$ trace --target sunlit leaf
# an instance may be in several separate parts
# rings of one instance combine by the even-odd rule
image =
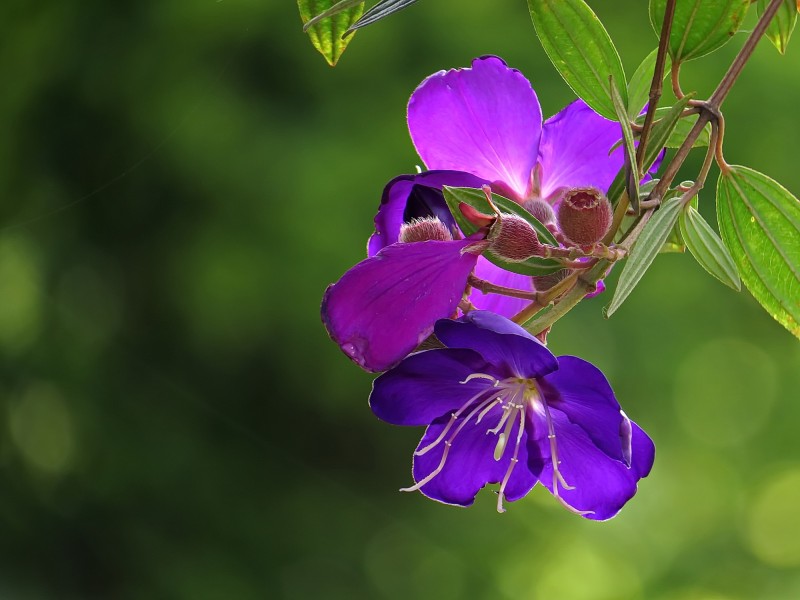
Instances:
[[[717,234],[694,207],[688,206],[681,212],[679,223],[682,238],[686,246],[697,261],[706,271],[724,284],[737,291],[741,291],[741,283],[736,266],[727,248]]]
[[[797,21],[798,15],[800,8],[800,0],[784,0],[777,12],[770,23],[765,33],[766,36],[781,54],[785,54],[787,46]],[[762,15],[769,3],[769,0],[758,0],[757,9],[758,16]]]
[[[684,62],[710,53],[727,43],[739,29],[749,7],[751,0],[677,0],[669,44],[669,51],[673,62]],[[667,0],[650,0],[650,18],[657,35],[660,35],[662,23],[664,17]]]
[[[767,312],[794,335],[800,338],[800,202],[791,193],[769,177],[746,167],[736,166],[720,176],[717,187],[717,216],[722,237],[730,251],[743,281],[752,294]]]
[[[349,33],[374,23],[395,13],[415,3],[418,0],[381,0],[364,13],[362,17],[351,26],[347,31]]]
[[[638,283],[664,245],[677,221],[681,207],[681,198],[669,198],[659,209],[645,226],[625,263],[612,299],[606,310],[606,316],[610,317],[621,305]]]
[[[465,219],[457,205],[462,202],[487,215],[494,215],[482,190],[471,188],[460,188],[444,186],[443,190],[445,200],[459,227],[465,235],[471,235],[477,231],[478,227]],[[517,263],[511,262],[486,254],[486,258],[502,268],[512,272],[527,275],[540,275],[552,273],[562,268],[557,262],[550,259],[531,258],[526,261]],[[515,214],[526,220],[536,231],[540,241],[547,244],[557,246],[558,244],[550,231],[518,203],[493,193],[492,200],[501,212]]]
[[[339,2],[332,0],[298,0],[298,7],[304,24],[312,23],[306,30],[313,45],[323,56],[331,66],[335,66],[347,46],[351,40],[352,36],[342,37],[347,30],[358,20],[363,11],[363,1],[343,0]]]
[[[529,11],[537,34],[550,60],[568,85],[594,110],[603,116],[613,120],[618,119],[608,89],[609,76],[613,78],[624,105],[628,106],[627,83],[620,58],[607,32],[595,14],[583,0],[528,0]]]

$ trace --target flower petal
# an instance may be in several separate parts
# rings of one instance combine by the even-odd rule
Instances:
[[[563,412],[573,424],[580,426],[598,448],[611,458],[626,462],[624,449],[620,439],[620,432],[624,417],[611,387],[603,373],[596,367],[585,360],[572,356],[559,356],[558,361],[559,369],[547,375],[539,382],[548,405]]]
[[[624,159],[623,148],[618,146],[609,156],[609,150],[622,139],[621,125],[604,118],[593,111],[581,100],[576,100],[545,122],[539,152],[539,160],[541,164],[541,196],[546,198],[562,187],[571,188],[575,187],[594,186],[606,192],[623,164]]]
[[[422,486],[420,491],[428,497],[444,503],[465,506],[471,505],[478,492],[486,483],[501,483],[507,472],[512,458],[519,424],[515,425],[510,434],[511,439],[506,446],[500,460],[495,460],[494,456],[498,441],[498,435],[486,432],[501,418],[502,409],[495,407],[476,425],[477,415],[456,435],[440,472]],[[518,461],[506,486],[504,496],[507,501],[515,501],[529,492],[538,480],[528,469],[526,434],[523,430],[518,453]],[[414,457],[413,474],[416,482],[420,482],[434,472],[440,464],[446,446],[444,442],[453,434],[453,428],[437,446],[425,453]],[[445,418],[437,421],[428,427],[418,447],[418,452],[428,446],[440,437],[449,420]]]
[[[463,251],[476,240],[465,239],[456,241],[430,241],[404,244],[400,243],[388,246],[376,255],[361,262],[345,273],[339,281],[328,287],[322,302],[322,318],[330,336],[354,362],[368,371],[380,371],[391,367],[416,348],[432,332],[435,321],[453,315],[462,296],[467,279],[477,260],[477,254]]]
[[[475,351],[464,349],[433,349],[411,355],[389,371],[381,375],[374,381],[369,403],[376,416],[390,423],[398,425],[429,425],[439,417],[446,416],[462,407],[468,400],[491,388],[491,384],[485,379],[466,380],[474,373],[491,373],[492,367]]]
[[[551,406],[550,411],[555,431],[560,472],[567,484],[575,489],[567,489],[558,484],[558,495],[570,506],[579,511],[592,511],[584,516],[589,519],[604,520],[612,518],[637,491],[638,472],[619,461],[611,458],[597,447],[582,428],[571,423],[565,414]],[[529,456],[529,468],[552,494],[554,485],[550,441],[547,436],[548,430],[544,417],[530,410],[533,435],[529,429],[530,441]]]
[[[408,124],[413,143],[428,168],[465,171],[487,180],[500,183],[499,190],[511,193],[519,199],[526,197],[530,183],[531,172],[536,162],[542,124],[541,109],[537,98],[527,79],[518,71],[510,68],[500,58],[489,56],[473,60],[471,68],[443,71],[430,76],[413,92],[408,105]]]
[[[649,436],[635,422],[630,421],[632,429],[631,444],[632,448],[631,467],[636,473],[638,478],[643,478],[648,476],[653,465],[655,456],[655,445]]]
[[[397,242],[402,224],[414,217],[436,216],[450,228],[456,224],[450,213],[441,192],[442,185],[479,188],[489,182],[468,173],[456,171],[428,171],[414,175],[400,175],[389,182],[384,188],[380,206],[375,217],[375,231],[368,243],[368,255],[373,256],[384,247]],[[422,214],[427,207],[427,214]]]
[[[474,273],[478,278],[483,279],[497,285],[528,291],[534,291],[531,277],[510,272],[498,267],[482,256],[478,261]],[[474,288],[469,295],[469,299],[476,308],[493,312],[505,317],[509,318],[515,315],[531,302],[528,300],[510,297],[497,294],[486,294]]]
[[[558,368],[557,360],[547,348],[533,336],[518,325],[503,317],[487,311],[472,311],[457,321],[451,320],[442,320],[436,323],[435,332],[440,341],[450,348],[470,348],[480,353],[483,358],[497,367],[504,370],[506,376],[529,378],[542,376]]]

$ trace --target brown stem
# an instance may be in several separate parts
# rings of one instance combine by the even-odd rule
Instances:
[[[685,95],[682,90],[680,84],[680,69],[681,63],[677,62],[672,65],[671,72],[671,83],[673,92],[678,100],[683,99]]]
[[[640,174],[642,170],[645,150],[662,90],[666,58],[676,4],[676,0],[668,0],[662,25],[655,67],[650,89],[648,108],[642,128],[636,156],[636,171]]]
[[[753,30],[709,100],[708,103],[715,108],[719,109],[736,81],[772,19],[782,5],[784,0],[772,0],[759,19]]]
[[[470,274],[468,282],[471,286],[485,294],[490,293],[512,297],[531,300],[535,301],[539,299],[540,293],[533,291],[528,291],[497,285]]]

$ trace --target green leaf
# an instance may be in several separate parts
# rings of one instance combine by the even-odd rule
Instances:
[[[720,176],[717,187],[717,218],[723,239],[730,250],[742,279],[752,294],[767,312],[794,335],[800,338],[800,202],[791,193],[769,177],[746,167],[736,166]]]
[[[645,226],[639,238],[636,242],[629,256],[626,260],[611,302],[606,310],[606,317],[610,317],[620,306],[638,283],[661,249],[668,238],[678,218],[681,207],[680,198],[669,198],[659,209]]]
[[[492,215],[493,212],[482,190],[471,188],[461,188],[444,186],[443,191],[445,200],[461,231],[466,235],[470,235],[478,231],[478,227],[465,219],[457,205],[462,202],[475,208],[482,213]],[[524,262],[514,263],[486,254],[485,258],[502,268],[509,271],[525,275],[545,275],[556,271],[562,268],[559,263],[551,259],[531,258]],[[549,230],[518,203],[497,194],[492,194],[493,201],[501,212],[515,214],[526,220],[536,231],[541,242],[549,245],[558,246],[557,242]]]
[[[335,66],[347,46],[351,40],[353,36],[342,37],[345,32],[357,21],[363,12],[363,0],[342,0],[338,2],[331,0],[297,0],[300,14],[312,44],[323,56],[331,66]]]
[[[688,249],[703,269],[729,287],[737,291],[741,291],[741,283],[736,266],[728,250],[717,234],[694,207],[687,205],[680,215],[679,224],[681,235]]]
[[[630,119],[635,119],[640,113],[649,100],[650,89],[654,72],[658,49],[655,49],[644,59],[632,76],[628,85],[628,115]],[[665,76],[669,73],[671,64],[672,63],[668,55],[665,62]]]
[[[677,0],[669,43],[669,51],[674,63],[681,63],[710,53],[727,43],[739,29],[746,14],[751,0]],[[652,25],[658,36],[661,31],[667,0],[650,0],[649,12]]]
[[[358,29],[365,27],[385,18],[415,3],[418,0],[381,0],[364,13],[360,19],[347,30],[348,34]]]
[[[769,25],[765,33],[766,36],[781,54],[785,54],[787,46],[797,21],[800,5],[794,0],[784,0],[781,6]],[[759,0],[757,6],[757,13],[760,18],[769,3],[768,0]]]
[[[550,60],[568,85],[596,112],[612,120],[618,119],[608,90],[608,78],[613,77],[624,105],[628,104],[626,79],[620,58],[607,32],[595,14],[583,0],[528,0],[529,11],[537,34]]]
[[[630,201],[631,206],[638,214],[639,208],[639,180],[637,168],[636,153],[636,149],[630,122],[624,103],[618,92],[612,77],[609,81],[609,87],[616,114],[621,126],[623,133],[623,144],[625,152],[625,158],[624,169],[626,176],[626,188]]]
[[[679,148],[700,116],[695,116],[682,118],[677,122],[664,145],[668,148]],[[693,148],[702,147],[707,147],[710,142],[711,124],[708,122],[693,145]],[[657,110],[655,118],[656,122],[666,116],[670,109],[668,108],[661,108]],[[644,115],[636,118],[635,122],[639,125],[643,124],[644,120]]]

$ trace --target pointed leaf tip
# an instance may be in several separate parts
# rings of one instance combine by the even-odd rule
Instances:
[[[363,12],[364,0],[297,0],[300,15],[304,24],[304,29],[308,34],[313,46],[321,53],[331,67],[335,65],[352,39],[352,35],[342,37],[352,25],[357,22]]]

